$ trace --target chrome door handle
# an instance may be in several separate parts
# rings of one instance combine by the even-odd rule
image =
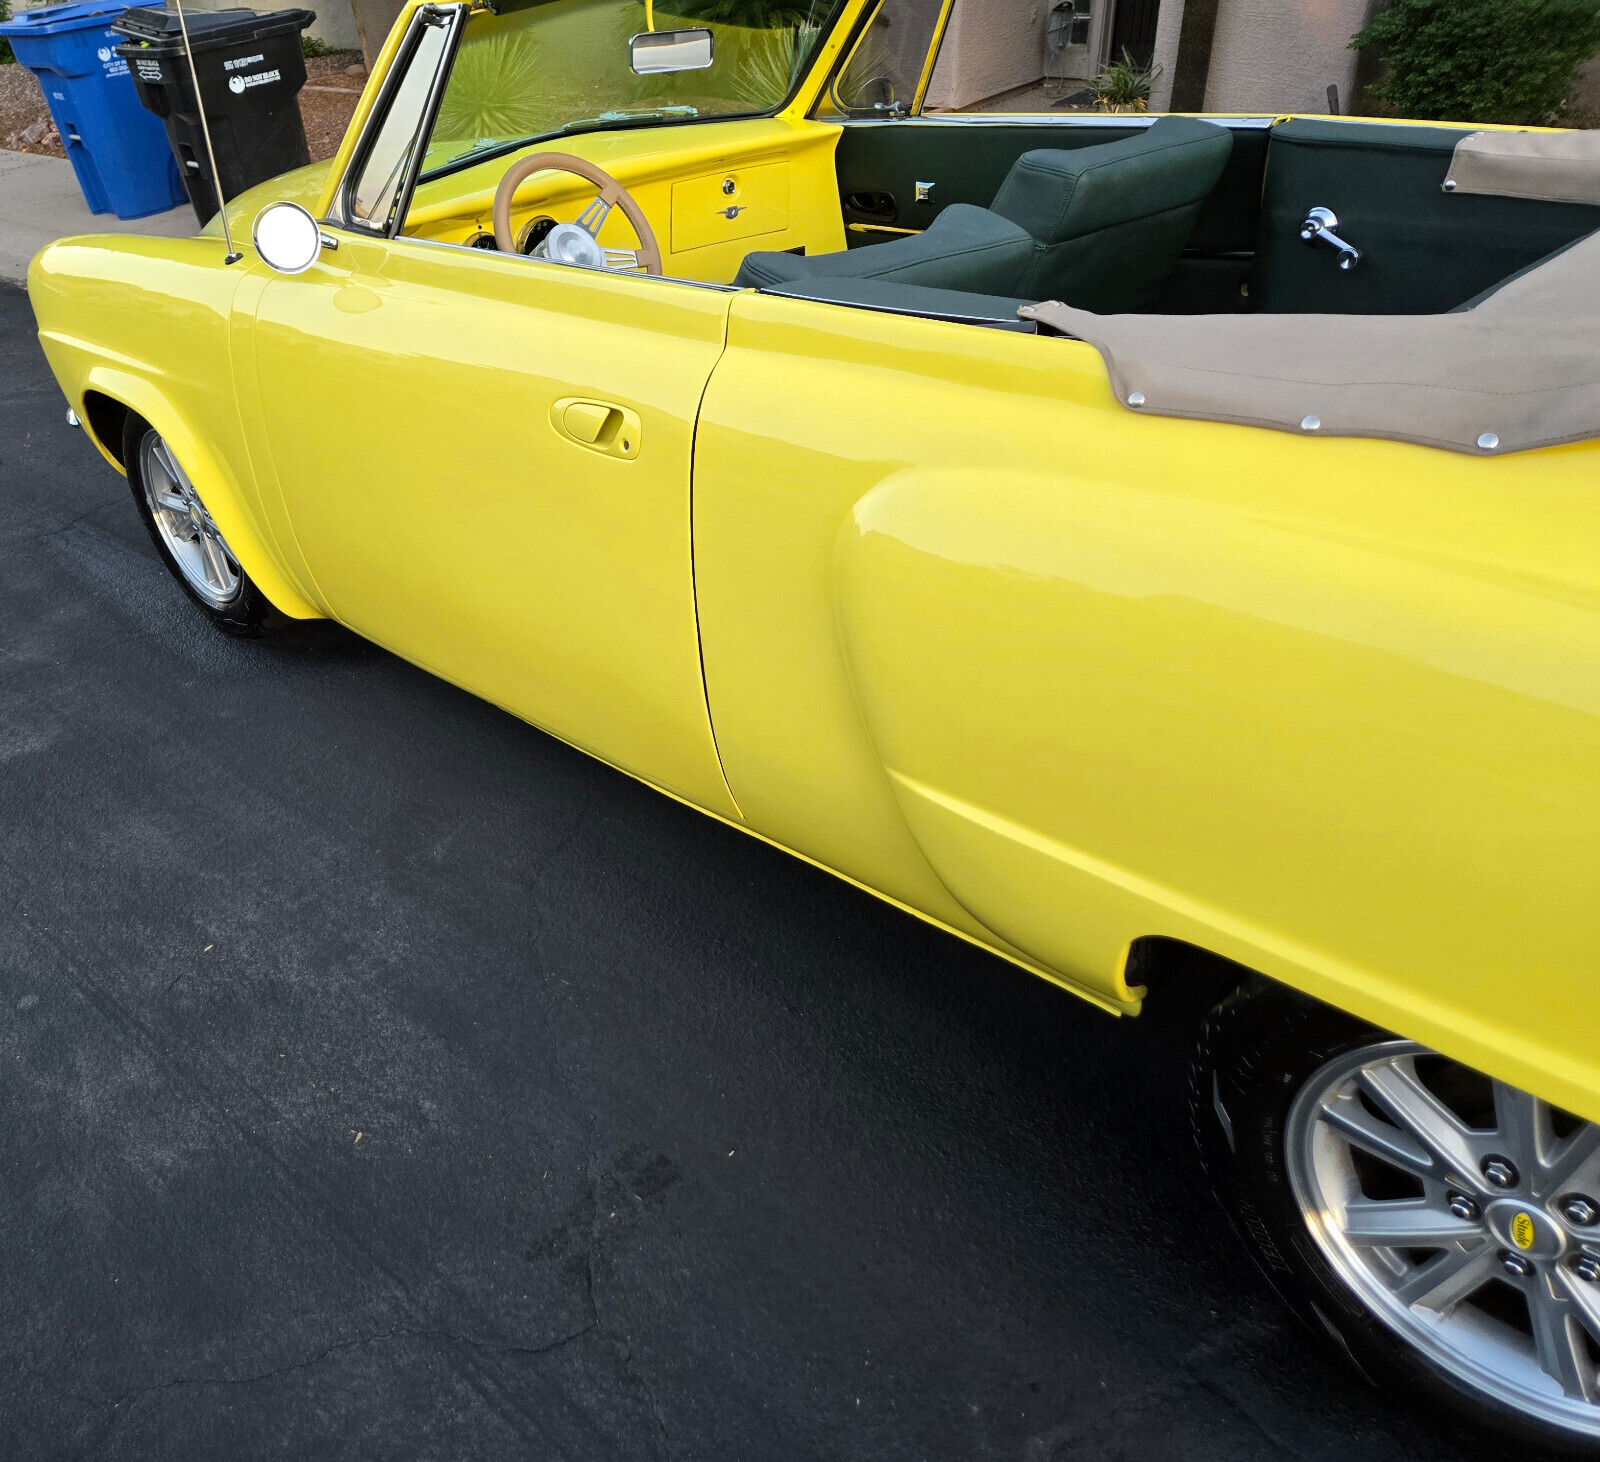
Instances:
[[[736,204],[714,210],[714,212],[724,217],[729,220],[734,220],[745,210],[745,206]]]
[[[1348,272],[1357,266],[1363,257],[1361,251],[1340,237],[1335,231],[1338,227],[1338,218],[1330,209],[1318,206],[1311,209],[1300,229],[1301,239],[1311,245],[1324,244],[1335,249],[1339,254],[1338,267],[1343,271]]]

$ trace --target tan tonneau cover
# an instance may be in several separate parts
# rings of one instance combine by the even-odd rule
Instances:
[[[1491,131],[1472,133],[1458,142],[1444,186],[1445,191],[1565,203],[1600,205],[1600,131],[1588,130],[1564,132],[1515,132]]]
[[[1303,433],[1393,439],[1488,456],[1600,437],[1600,238],[1597,233],[1509,283],[1471,310],[1444,315],[1390,316],[1255,314],[1191,316],[1097,315],[1053,302],[1023,308],[1019,314],[1094,345],[1105,359],[1120,401],[1144,413],[1244,424]]]

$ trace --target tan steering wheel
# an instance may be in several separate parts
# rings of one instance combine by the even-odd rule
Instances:
[[[630,192],[606,171],[579,156],[551,151],[529,155],[509,167],[497,189],[493,205],[494,238],[500,252],[516,253],[516,245],[511,226],[511,210],[516,190],[527,177],[540,171],[555,170],[573,173],[596,185],[600,192],[578,218],[575,225],[596,242],[599,251],[592,266],[618,270],[640,269],[658,277],[663,273],[659,247],[650,222]],[[598,246],[597,235],[613,207],[620,207],[635,231],[641,247],[634,251]]]

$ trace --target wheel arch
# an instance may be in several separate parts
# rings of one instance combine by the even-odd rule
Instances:
[[[100,362],[90,368],[82,388],[79,413],[96,447],[111,464],[126,475],[129,467],[122,459],[122,433],[130,415],[146,422],[171,445],[241,566],[279,612],[296,619],[327,618],[327,610],[309,599],[281,567],[277,555],[245,507],[245,497],[235,476],[151,381]]]
[[[1226,957],[1202,945],[1166,935],[1144,935],[1130,942],[1123,961],[1123,979],[1130,988],[1142,988],[1144,1000],[1156,999],[1163,1002],[1181,995],[1203,1001],[1205,1009],[1244,985],[1263,982],[1276,983],[1253,968]]]

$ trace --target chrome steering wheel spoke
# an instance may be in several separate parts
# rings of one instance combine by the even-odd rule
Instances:
[[[597,237],[614,206],[602,196],[597,196],[583,211],[576,220],[577,224],[592,236]]]

